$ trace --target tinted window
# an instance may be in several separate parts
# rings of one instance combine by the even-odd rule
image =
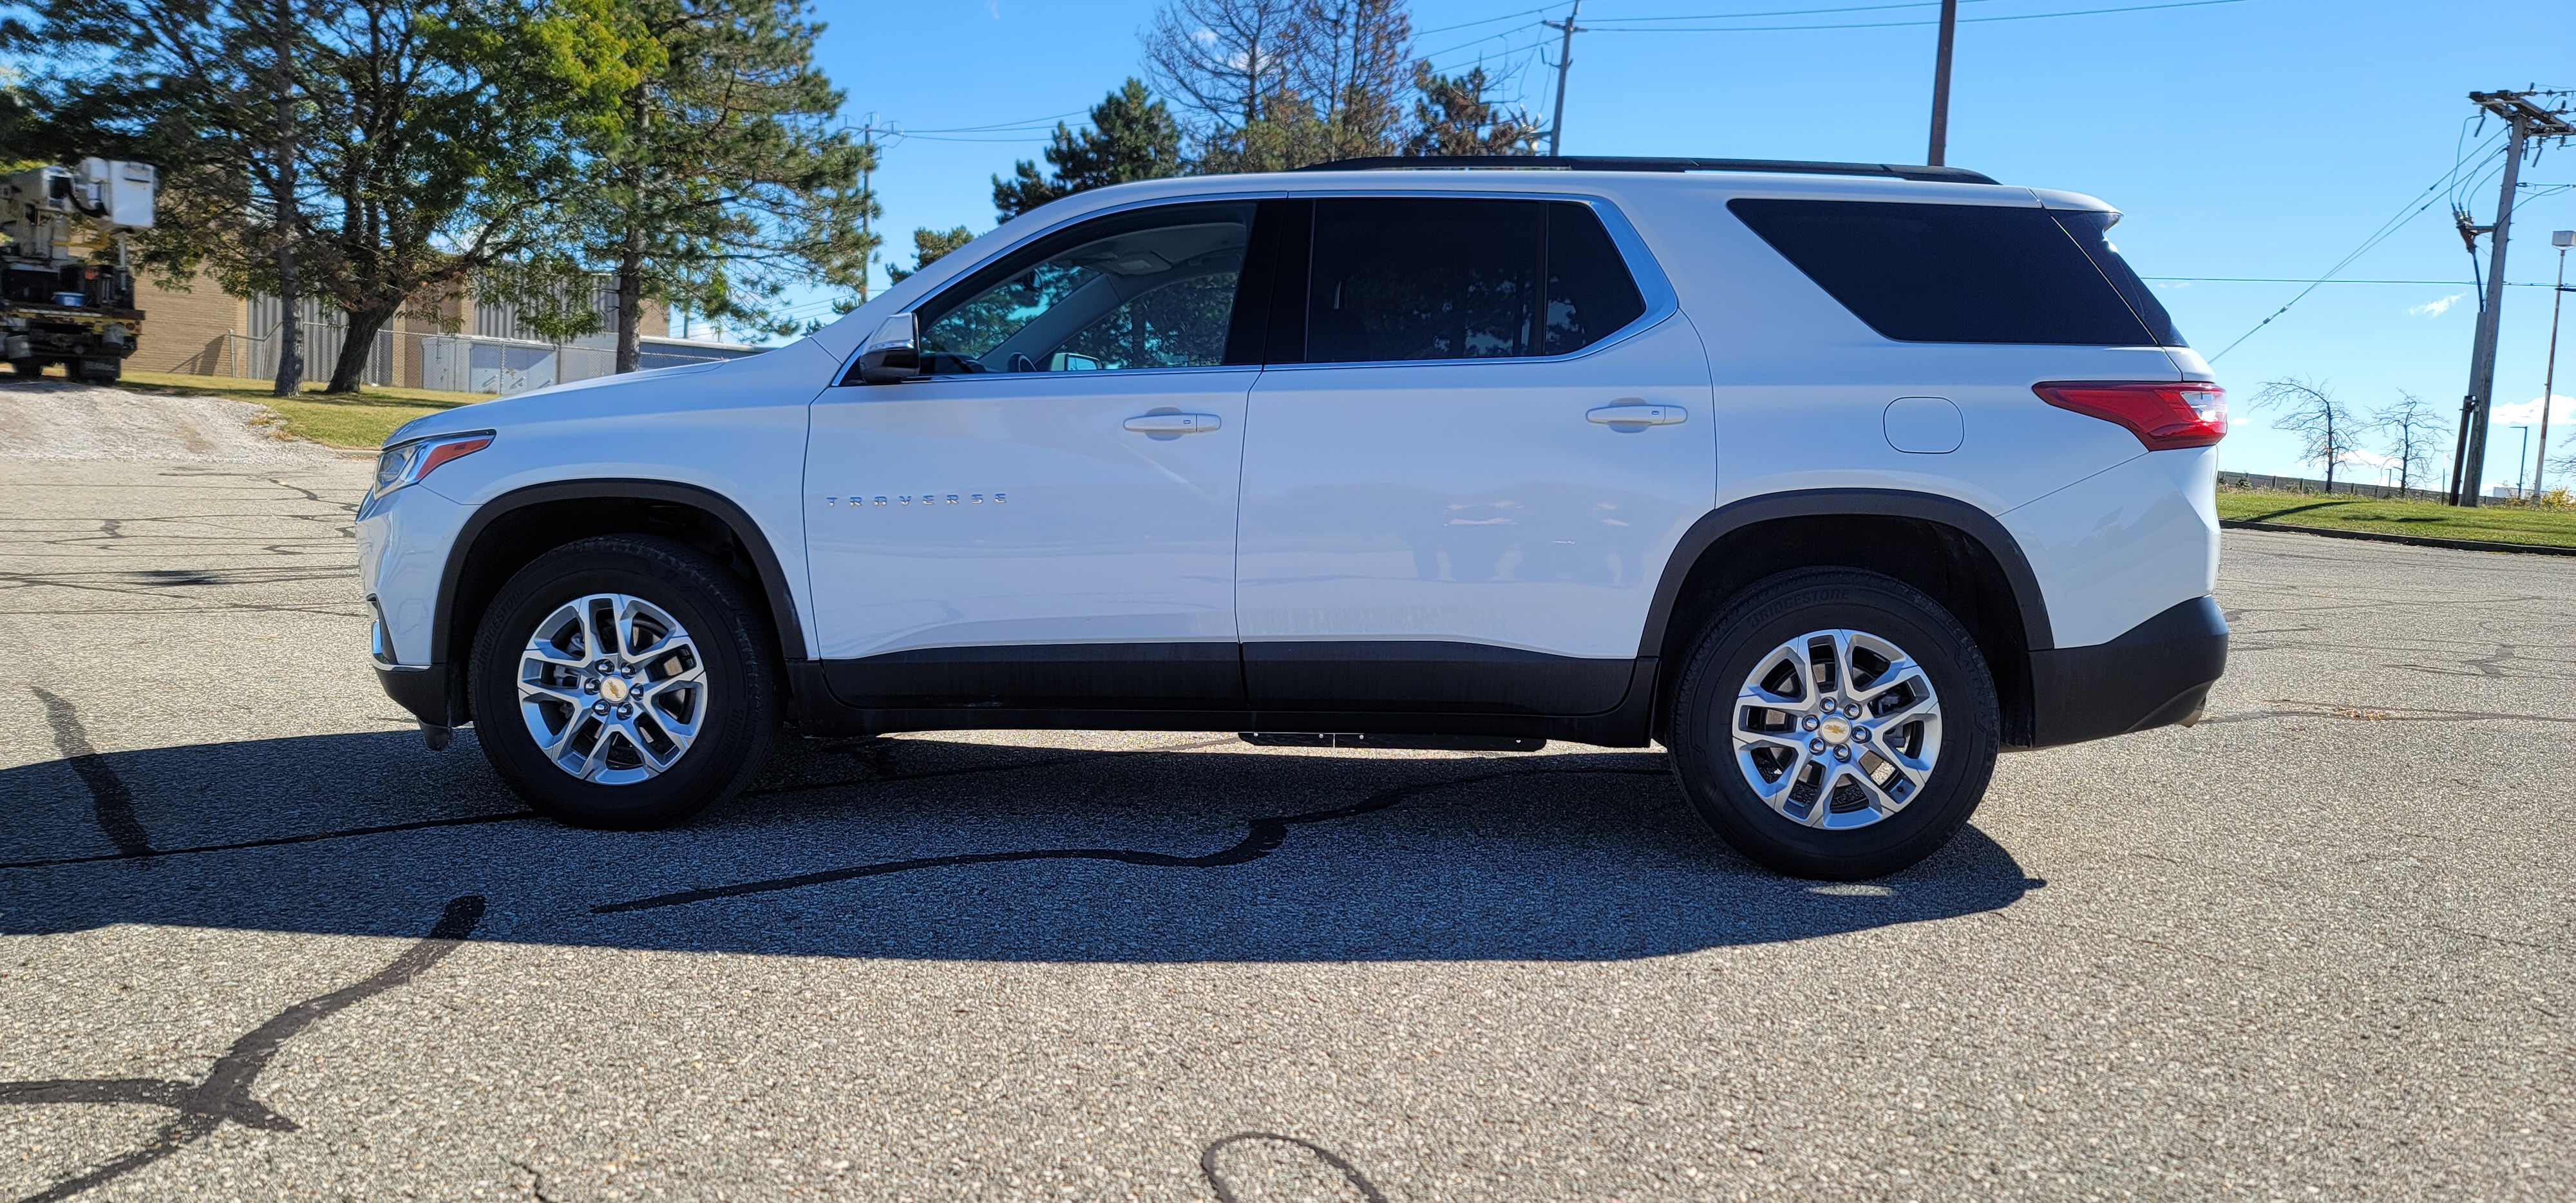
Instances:
[[[1533,313],[1544,248],[1545,212],[1541,201],[1407,199],[1326,199],[1317,203],[1310,274],[1306,358],[1309,362],[1360,362],[1505,357],[1534,355]]]
[[[2108,241],[2107,234],[2114,219],[2112,214],[2100,212],[2052,212],[2053,219],[2076,243],[2111,284],[2160,346],[2187,346],[2164,307]]]
[[[1550,202],[1546,261],[1548,278],[1545,354],[1562,354],[1581,349],[1640,318],[1646,305],[1622,258],[1596,213],[1588,206],[1576,203]]]
[[[1729,208],[1786,258],[1880,335],[1900,341],[2098,345],[2180,344],[2169,320],[2101,237],[2100,216],[1992,206],[1760,199],[1730,201]],[[2144,315],[2132,302],[2153,307]]]
[[[1643,316],[1645,302],[1603,225],[1587,205],[1563,202],[1430,198],[1321,199],[1316,205],[1308,295],[1305,359],[1310,362],[1358,362],[1510,357],[1559,354],[1579,350]]]
[[[932,375],[1210,366],[1222,363],[1254,210],[1251,204],[1175,206],[1117,215],[1051,237],[965,279],[918,309],[926,372]]]

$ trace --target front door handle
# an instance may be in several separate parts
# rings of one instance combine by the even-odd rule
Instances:
[[[1618,426],[1644,426],[1678,424],[1686,421],[1686,411],[1676,406],[1624,402],[1591,409],[1586,416],[1591,423]]]
[[[1154,413],[1127,419],[1123,424],[1125,431],[1155,435],[1175,435],[1217,430],[1221,425],[1219,417],[1211,414],[1177,413]]]

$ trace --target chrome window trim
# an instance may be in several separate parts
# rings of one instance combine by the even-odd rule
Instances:
[[[968,265],[950,281],[887,317],[919,312],[989,266],[1058,233],[1092,221],[1157,208],[1228,202],[1286,199],[1290,194],[1279,189],[1230,189],[1172,197],[1160,197],[1081,213],[1036,229]],[[1117,374],[1257,368],[1262,365],[1208,365],[1197,367],[1120,368],[1080,374]],[[828,388],[861,387],[845,384],[865,348],[863,338],[860,347],[845,357]],[[1076,373],[1026,372],[1022,373],[985,373],[980,375],[1038,378]],[[973,378],[974,373],[947,377],[929,376],[921,380]]]
[[[1659,326],[1679,312],[1678,295],[1632,223],[1608,198],[1584,193],[1509,189],[1344,188],[1294,191],[1292,199],[1456,198],[1569,202],[1587,205],[1600,218],[1645,302],[1645,311],[1631,322],[1576,351],[1547,355],[1313,363],[1267,363],[1265,369],[1278,371],[1467,364],[1525,365],[1573,362],[1624,344]]]
[[[1287,370],[1474,363],[1525,364],[1572,362],[1632,341],[1680,312],[1678,294],[1635,226],[1610,199],[1589,193],[1518,188],[1505,190],[1402,187],[1339,187],[1318,189],[1233,189],[1158,198],[1087,212],[1040,228],[966,267],[954,280],[889,316],[917,312],[982,269],[1038,241],[1089,221],[1155,208],[1240,200],[1319,199],[1401,197],[1530,200],[1580,203],[1589,207],[1602,221],[1645,302],[1645,312],[1632,322],[1576,351],[1556,355],[1427,360],[1361,361],[1329,363],[1276,363],[1145,368],[1103,369],[1104,374],[1233,370]],[[865,346],[841,360],[830,388],[866,386],[844,385]],[[986,373],[983,375],[1037,378],[1078,373]],[[972,375],[923,377],[925,381],[978,378]]]

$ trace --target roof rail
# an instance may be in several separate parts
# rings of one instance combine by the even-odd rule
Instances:
[[[1814,174],[1886,177],[1918,181],[1990,184],[1998,182],[1979,172],[1956,167],[1863,163],[1733,159],[1595,156],[1484,156],[1362,157],[1325,162],[1296,169],[1302,171],[1347,171],[1404,169],[1538,169],[1655,172],[1720,171],[1786,174]]]

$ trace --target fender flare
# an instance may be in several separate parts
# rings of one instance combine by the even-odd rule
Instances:
[[[2055,647],[2045,598],[2018,542],[1992,514],[1957,498],[1906,490],[1834,488],[1768,494],[1732,502],[1702,516],[1684,534],[1669,557],[1650,606],[1640,645],[1640,656],[1659,655],[1683,586],[1708,549],[1731,533],[1757,523],[1790,518],[1844,515],[1898,517],[1925,521],[1953,528],[1983,547],[1998,565],[2012,592],[2021,617],[2027,649],[2035,652]]]
[[[747,549],[772,613],[783,659],[790,662],[807,659],[801,623],[788,579],[765,533],[747,511],[723,495],[701,486],[654,479],[602,478],[557,481],[523,487],[500,495],[482,504],[458,531],[442,571],[434,611],[430,658],[431,664],[450,664],[450,639],[456,596],[472,548],[492,523],[514,511],[551,502],[607,499],[670,502],[713,513]]]

